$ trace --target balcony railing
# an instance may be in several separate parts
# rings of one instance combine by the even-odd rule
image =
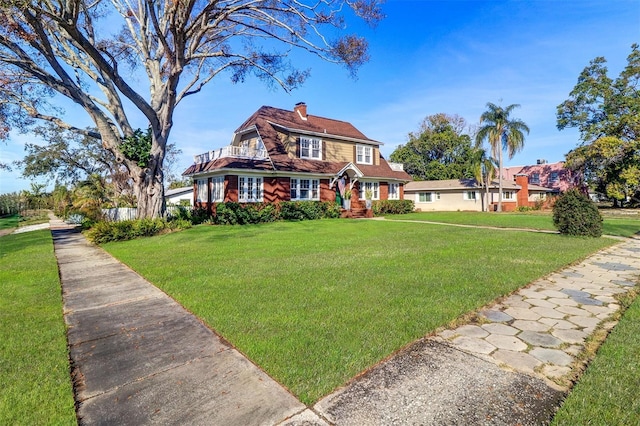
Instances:
[[[399,163],[389,162],[388,163],[390,167],[393,171],[404,171],[403,163]]]
[[[246,147],[230,145],[219,149],[210,151],[194,156],[194,162],[197,164],[204,163],[221,158],[243,158],[248,159],[263,160],[268,158],[267,151],[264,149],[253,149]]]

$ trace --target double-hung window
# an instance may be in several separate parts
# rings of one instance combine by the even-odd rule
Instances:
[[[400,194],[399,185],[398,183],[389,183],[389,188],[388,199],[393,200],[397,200],[400,198]]]
[[[303,179],[291,178],[290,189],[290,195],[292,200],[319,200],[319,179]]]
[[[300,137],[300,158],[322,160],[322,142],[320,139],[314,138]]]
[[[366,198],[367,191],[371,191],[371,199],[374,200],[379,200],[379,182],[361,182],[361,185],[362,193],[358,195],[362,199]]]
[[[433,201],[433,197],[431,192],[422,192],[418,194],[418,202],[425,203],[429,203]]]
[[[239,202],[263,202],[263,177],[247,176],[239,176],[238,193]]]
[[[219,176],[212,179],[212,202],[222,202],[224,199],[224,176]]]
[[[477,192],[475,191],[465,191],[463,194],[463,199],[466,200],[476,200],[477,198]]]
[[[558,172],[551,172],[549,180],[550,183],[556,183],[559,181],[559,177]]]
[[[200,202],[208,202],[208,183],[207,179],[197,179],[197,201]]]
[[[356,145],[356,162],[360,164],[369,164],[369,165],[373,164],[373,150],[371,146],[361,145]]]
[[[503,191],[503,199],[506,200],[511,200],[515,197],[513,197],[513,192],[509,191]]]

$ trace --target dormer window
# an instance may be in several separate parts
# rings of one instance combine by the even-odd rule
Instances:
[[[371,146],[361,145],[357,145],[356,150],[356,162],[360,164],[369,164],[369,165],[373,164],[373,150]]]
[[[300,158],[313,159],[318,160],[322,160],[322,140],[314,138],[300,137]]]
[[[540,174],[538,173],[532,173],[530,177],[530,183],[532,184],[536,184],[536,185],[540,184]]]

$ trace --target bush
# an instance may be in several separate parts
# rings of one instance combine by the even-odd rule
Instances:
[[[374,215],[378,216],[388,214],[405,214],[413,212],[415,208],[413,200],[379,200],[372,203],[372,207]]]
[[[191,228],[191,222],[184,219],[179,219],[172,221],[167,221],[163,219],[138,219],[134,220],[115,222],[100,221],[94,224],[87,232],[87,238],[91,241],[97,244],[118,241],[123,241],[146,236],[152,236],[167,232]]]
[[[336,218],[340,217],[340,206],[334,202],[304,201],[287,201],[279,203],[280,213],[280,218],[283,220],[293,221],[308,220],[315,220],[327,218]]]
[[[263,203],[242,204],[235,202],[229,202],[225,203],[220,203],[216,205],[216,212],[213,221],[215,224],[226,225],[237,225],[252,224],[268,222],[272,222],[278,219],[278,214],[277,209],[273,204]]]
[[[571,189],[559,196],[553,207],[553,220],[556,227],[561,234],[580,236],[599,237],[602,235],[602,217],[594,203],[588,197],[576,189]]]

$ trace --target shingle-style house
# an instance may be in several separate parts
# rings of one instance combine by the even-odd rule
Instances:
[[[473,179],[456,179],[450,180],[416,181],[408,183],[405,187],[405,198],[414,200],[416,210],[425,211],[482,211],[486,208],[483,203],[487,203],[485,189]],[[515,181],[503,181],[503,194],[502,205],[503,211],[514,211],[519,206],[532,207],[537,203],[545,200],[548,194],[554,193],[554,189],[529,184],[527,175],[518,175]],[[494,211],[498,203],[499,183],[495,181],[490,185],[488,203],[490,211]]]
[[[194,163],[182,175],[194,178],[194,205],[214,211],[216,202],[238,202],[242,203],[287,201],[294,200],[340,201],[345,189],[352,189],[352,207],[364,207],[365,190],[370,191],[373,200],[404,199],[404,184],[412,179],[399,164],[388,163],[382,156],[379,149],[382,143],[368,138],[350,123],[307,114],[307,105],[299,102],[292,111],[263,106],[247,119],[234,133],[231,145],[195,156]]]

